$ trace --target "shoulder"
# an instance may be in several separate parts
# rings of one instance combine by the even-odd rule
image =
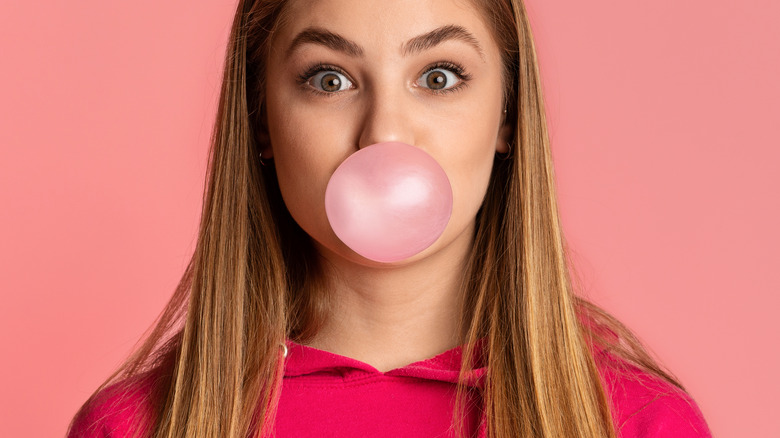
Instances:
[[[643,371],[636,367],[610,359],[597,360],[603,381],[605,391],[611,402],[613,418],[618,436],[622,438],[654,438],[659,437],[692,438],[711,437],[711,433],[704,419],[701,411],[692,398],[684,391],[666,380]]]
[[[145,421],[151,418],[151,398],[154,379],[140,376],[125,379],[107,386],[95,394],[82,406],[73,419],[68,434],[68,438],[94,438],[131,437],[139,433]]]

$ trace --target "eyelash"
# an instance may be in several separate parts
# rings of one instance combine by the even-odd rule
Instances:
[[[430,90],[436,94],[444,94],[459,91],[466,86],[471,79],[471,75],[466,72],[464,68],[454,62],[446,61],[440,61],[431,65],[425,69],[421,76],[429,73],[434,70],[441,69],[449,70],[454,73],[460,80],[457,85],[449,88],[437,90],[432,89]]]
[[[438,69],[445,69],[451,71],[459,78],[458,84],[452,87],[438,90],[430,89],[430,91],[436,94],[444,94],[459,91],[466,86],[471,79],[471,75],[467,73],[463,67],[456,63],[449,61],[439,61],[426,67],[420,76],[424,75]],[[340,92],[327,92],[319,90],[307,85],[308,81],[316,74],[323,71],[333,71],[341,74],[345,76],[352,82],[354,82],[344,70],[333,65],[319,63],[308,68],[298,76],[297,82],[309,91],[315,94],[329,97],[337,94]]]
[[[327,92],[319,90],[307,85],[308,81],[316,74],[323,71],[333,71],[341,74],[347,77],[351,81],[353,80],[341,69],[335,66],[326,64],[317,64],[305,70],[305,71],[298,76],[297,82],[309,91],[317,95],[327,96],[330,97],[339,93],[333,92]]]

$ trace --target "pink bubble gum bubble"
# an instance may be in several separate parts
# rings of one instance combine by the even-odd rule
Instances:
[[[433,158],[419,148],[401,142],[386,142],[368,146],[350,155],[333,173],[326,189],[325,198],[326,213],[332,229],[341,241],[358,254],[370,260],[387,263],[403,260],[420,253],[434,243],[444,231],[452,211],[452,189],[445,172]]]

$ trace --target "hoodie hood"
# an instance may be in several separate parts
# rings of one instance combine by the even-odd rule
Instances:
[[[463,346],[459,346],[446,351],[431,358],[415,362],[383,373],[371,365],[355,359],[307,346],[288,340],[284,374],[284,378],[292,378],[304,376],[314,377],[319,376],[326,377],[340,376],[346,379],[359,378],[378,375],[416,378],[451,383],[458,383]],[[468,387],[481,388],[484,383],[486,368],[480,357],[476,357],[473,361],[474,367],[465,373],[464,382]],[[480,351],[482,346],[481,341],[474,350]]]

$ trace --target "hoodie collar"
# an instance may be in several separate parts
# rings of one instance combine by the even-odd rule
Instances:
[[[297,343],[291,340],[287,340],[287,354],[285,360],[284,377],[297,377],[316,374],[321,375],[379,375],[417,378],[452,383],[458,382],[463,346],[458,346],[428,359],[415,362],[383,373],[367,363],[351,358]],[[481,388],[484,382],[486,368],[481,356],[476,355],[474,363],[475,367],[466,373],[464,383],[470,387]],[[479,341],[474,351],[481,351],[483,343]]]

